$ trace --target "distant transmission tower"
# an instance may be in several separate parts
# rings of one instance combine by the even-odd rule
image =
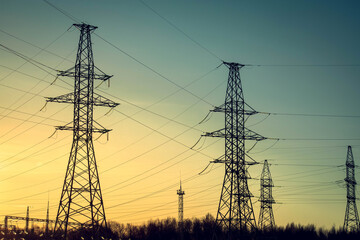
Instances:
[[[46,218],[46,222],[45,233],[47,237],[49,233],[49,221],[50,223],[49,216],[49,201],[48,199],[47,210]]]
[[[181,180],[180,181],[180,188],[181,189],[177,190],[178,200],[178,225],[180,232],[180,239],[182,240],[184,239],[183,226],[184,228],[183,221],[183,195],[185,195],[185,193],[182,189]]]
[[[347,231],[359,231],[360,229],[359,222],[359,218],[357,209],[356,205],[355,184],[356,186],[355,173],[355,166],[351,146],[348,146],[346,165],[346,176],[345,180],[347,189],[347,203],[345,215],[344,226],[344,230]]]
[[[203,136],[214,137],[220,137],[225,138],[225,154],[220,158],[215,160],[214,163],[225,163],[225,172],[216,220],[219,225],[228,232],[230,238],[230,234],[233,229],[242,230],[247,230],[256,228],[256,223],[251,198],[253,195],[250,193],[247,181],[250,177],[248,170],[249,165],[255,164],[255,162],[250,162],[245,160],[245,140],[253,140],[260,141],[266,139],[245,127],[245,116],[249,116],[257,113],[254,109],[245,110],[245,106],[250,107],[245,103],[244,99],[240,76],[240,68],[244,66],[238,63],[233,63],[223,62],[229,69],[228,79],[225,102],[222,106],[214,108],[213,112],[221,112],[225,113],[225,128],[220,130],[204,134]]]
[[[27,212],[26,216],[25,231],[28,232],[29,230],[29,206],[27,206]]]
[[[73,122],[66,125],[56,127],[57,130],[69,130],[73,131],[73,141],[58,210],[54,230],[55,234],[64,234],[64,239],[66,239],[68,228],[77,224],[92,230],[94,236],[98,236],[101,227],[106,227],[106,220],[99,178],[94,150],[93,139],[93,133],[108,133],[110,130],[105,129],[93,119],[93,107],[97,106],[116,107],[118,104],[104,97],[94,93],[94,79],[104,81],[109,80],[111,76],[105,74],[94,66],[91,38],[91,34],[97,27],[82,23],[72,25],[80,30],[80,36],[75,66],[67,71],[60,71],[59,76],[74,77],[75,81],[74,86],[74,92],[63,95],[53,98],[47,98],[47,102],[70,103],[74,105],[74,111]],[[95,73],[95,68],[101,73]]]
[[[181,225],[183,222],[183,195],[185,195],[185,193],[182,189],[181,180],[180,183],[180,188],[181,189],[177,190],[178,200],[178,221]]]
[[[274,186],[269,168],[268,162],[266,159],[264,162],[263,170],[261,175],[260,184],[260,198],[259,200],[261,204],[259,217],[258,224],[259,228],[263,230],[268,230],[272,229],[275,225],[275,222],[273,213],[272,206],[275,202],[272,196],[272,187]]]

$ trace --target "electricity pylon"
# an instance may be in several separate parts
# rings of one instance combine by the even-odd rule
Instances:
[[[49,220],[50,222],[49,217],[49,199],[48,202],[47,207],[46,222],[45,231],[45,235],[48,236],[49,232]]]
[[[345,231],[358,231],[360,230],[358,213],[356,205],[356,200],[355,187],[356,183],[355,176],[355,167],[353,155],[351,146],[348,146],[347,156],[346,163],[346,178],[344,179],[346,183],[347,191],[347,203],[344,222],[344,226],[343,227]]]
[[[225,154],[212,162],[225,164],[225,172],[221,194],[217,214],[216,221],[228,234],[228,238],[231,238],[231,230],[248,230],[256,228],[256,223],[251,198],[253,196],[249,190],[248,183],[249,176],[248,169],[249,166],[255,164],[255,161],[245,161],[245,140],[253,140],[260,141],[266,138],[250,130],[245,127],[245,116],[249,116],[258,113],[247,105],[244,100],[243,91],[240,76],[240,70],[244,65],[237,63],[233,63],[223,62],[229,69],[225,103],[219,107],[217,107],[211,112],[220,112],[225,113],[225,128],[212,132],[204,134],[203,136],[212,137],[218,137],[225,138]],[[247,111],[245,107],[251,108]]]
[[[99,231],[101,227],[106,227],[106,219],[94,150],[93,139],[93,133],[107,134],[110,130],[104,128],[93,119],[93,107],[96,106],[116,107],[118,104],[94,92],[94,80],[108,81],[111,76],[105,74],[94,66],[93,53],[92,49],[91,34],[97,27],[82,23],[72,25],[80,30],[80,36],[75,66],[68,70],[59,72],[58,76],[65,76],[75,78],[74,88],[74,92],[52,98],[47,98],[47,102],[70,103],[74,105],[74,111],[73,122],[66,125],[56,127],[57,130],[68,130],[73,131],[73,141],[71,149],[56,219],[54,230],[55,235],[62,234],[64,239],[66,239],[69,227],[77,224],[92,230],[94,238],[98,238]],[[98,72],[100,73],[95,73],[95,67]]]
[[[181,189],[177,190],[178,200],[178,225],[180,232],[180,239],[182,240],[184,239],[183,232],[183,211],[183,195],[185,195],[185,193],[182,189],[181,180],[180,181],[180,188]]]
[[[272,206],[275,202],[272,195],[272,187],[274,186],[269,168],[268,161],[266,160],[265,159],[263,169],[260,180],[260,198],[259,200],[261,204],[260,209],[260,211],[258,223],[259,228],[263,230],[268,230],[272,229],[275,225],[275,222],[273,213]]]
[[[183,222],[183,195],[185,195],[185,193],[182,189],[181,180],[180,183],[180,188],[181,189],[177,190],[178,200],[178,221],[181,225]]]
[[[29,206],[27,206],[27,212],[26,216],[25,231],[28,232],[29,232]]]

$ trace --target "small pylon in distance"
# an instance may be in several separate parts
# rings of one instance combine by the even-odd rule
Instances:
[[[182,189],[182,185],[180,180],[180,188],[181,189],[177,190],[178,200],[178,222],[182,224],[183,222],[183,195],[185,195],[185,193]]]
[[[258,223],[259,228],[263,230],[268,230],[272,229],[275,225],[275,223],[273,211],[272,206],[275,202],[273,198],[272,193],[273,183],[269,167],[268,161],[266,160],[265,159],[260,181],[260,198],[259,200],[261,204],[260,209],[260,211]]]
[[[356,204],[356,200],[355,187],[357,183],[356,184],[355,175],[355,167],[353,155],[351,146],[348,146],[347,156],[346,163],[346,178],[344,179],[346,183],[347,193],[347,204],[346,209],[343,229],[348,232],[353,231],[359,231],[360,229],[359,222],[359,218]]]

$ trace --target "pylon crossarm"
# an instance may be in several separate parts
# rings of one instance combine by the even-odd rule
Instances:
[[[223,138],[225,137],[225,133],[222,131],[226,130],[224,128],[222,129],[211,132],[207,132],[201,136],[208,137],[218,137]]]
[[[218,158],[213,160],[214,161],[210,161],[210,163],[225,163],[225,155],[222,155],[222,156]]]
[[[84,78],[88,78],[87,73],[86,71],[78,73],[77,73],[74,71],[75,67],[73,67],[69,69],[64,71],[60,70],[58,70],[58,72],[57,76],[63,76],[72,78],[76,76],[77,77]],[[99,80],[106,81],[110,79],[114,75],[107,75],[102,73],[100,74],[94,73],[93,78],[95,80]],[[100,71],[102,72],[101,69]],[[98,69],[97,67],[96,69]]]
[[[47,103],[48,102],[65,103],[74,103],[74,93],[69,93],[67,94],[61,95],[57,97],[45,97]]]
[[[227,137],[232,138],[238,138],[238,136],[232,134],[228,134],[224,133],[225,129],[221,129],[216,131],[210,132],[208,132],[202,135],[202,136],[207,137],[216,137],[223,138]],[[246,128],[245,129],[245,140],[252,140],[259,141],[266,140],[267,138],[258,134],[255,132]]]
[[[84,101],[79,101],[78,104],[83,104],[85,105],[91,103],[95,106],[103,106],[113,108],[119,105],[119,103],[117,103],[111,100],[96,93],[93,93],[93,101],[91,102]],[[69,103],[74,104],[75,102],[74,93],[70,93],[62,95],[61,95],[57,97],[46,97],[46,102],[66,103]]]
[[[212,110],[210,110],[210,112],[214,112],[229,113],[242,114],[247,115],[251,116],[249,115],[254,115],[258,113],[260,113],[254,110],[241,110],[237,111],[233,109],[226,109],[224,105],[220,105],[222,106],[216,107]]]
[[[111,129],[101,129],[93,128],[92,131],[94,133],[99,133],[104,134],[109,132],[113,130]],[[74,131],[75,128],[71,126],[56,126],[55,129],[58,130],[63,130]],[[87,128],[85,127],[83,128],[77,128],[75,129],[79,131],[86,132],[87,130]]]
[[[252,140],[259,141],[266,140],[267,138],[249,129],[245,127],[245,140]]]
[[[104,106],[113,108],[119,105],[119,103],[117,103],[111,100],[96,93],[94,93],[93,100],[94,106]]]

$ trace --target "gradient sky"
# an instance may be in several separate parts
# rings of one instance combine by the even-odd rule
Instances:
[[[201,217],[207,213],[216,214],[224,172],[223,165],[216,165],[204,175],[198,175],[211,160],[223,155],[225,142],[221,139],[202,139],[193,151],[189,149],[199,138],[201,134],[223,128],[224,116],[219,113],[213,114],[207,123],[198,124],[212,108],[223,104],[228,71],[225,66],[218,67],[222,60],[250,64],[240,71],[246,102],[258,111],[275,113],[340,115],[359,116],[360,58],[360,3],[356,1],[171,1],[157,0],[143,1],[160,15],[155,13],[140,0],[106,1],[48,1],[78,20],[99,27],[92,39],[95,65],[109,75],[114,75],[109,89],[105,83],[96,89],[99,93],[121,104],[112,112],[99,107],[95,109],[95,119],[104,126],[111,129],[109,140],[103,135],[94,142],[107,219],[127,223],[140,224],[150,219],[177,217],[177,191],[181,174],[184,191],[184,218]],[[72,105],[49,103],[41,112],[46,96],[52,97],[71,92],[73,79],[60,78],[52,86],[56,72],[43,66],[37,67],[0,47],[0,215],[25,215],[28,205],[32,217],[45,218],[48,198],[51,218],[55,218],[72,140],[72,132],[54,132],[54,126],[66,124],[72,120]],[[274,205],[275,222],[280,226],[291,222],[304,224],[313,223],[320,227],[342,226],[346,204],[346,190],[344,186],[346,152],[348,145],[352,145],[355,163],[359,165],[360,134],[359,117],[269,116],[259,114],[248,120],[247,127],[266,137],[287,139],[279,141],[267,140],[259,143],[248,153],[260,163],[268,158],[274,183],[274,197],[278,204]],[[73,66],[80,32],[71,26],[74,21],[43,1],[2,0],[0,11],[0,44],[55,69],[65,70]],[[249,185],[252,193],[256,220],[259,213],[259,178],[263,167],[259,164],[250,168],[251,179]],[[253,143],[248,141],[245,148],[250,149]],[[357,167],[356,172],[358,181],[360,172]],[[174,26],[188,35],[190,39],[179,31]],[[178,86],[185,87],[192,95]]]

